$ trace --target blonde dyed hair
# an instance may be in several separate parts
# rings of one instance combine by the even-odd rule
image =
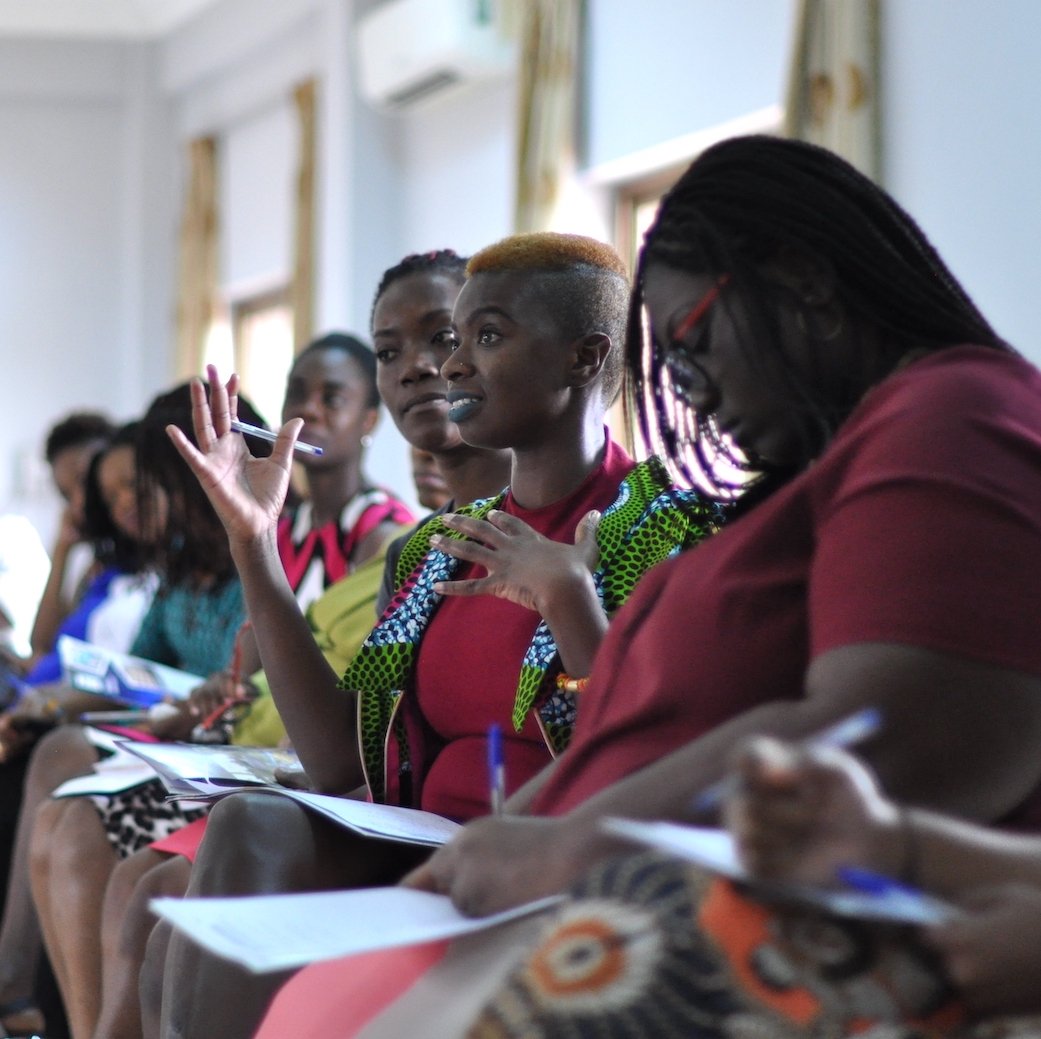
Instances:
[[[580,235],[549,232],[536,232],[510,236],[479,251],[470,258],[466,270],[467,276],[492,271],[538,270],[543,271],[568,271],[582,264],[613,272],[628,282],[629,274],[623,260],[613,247],[595,239]]]
[[[608,335],[612,345],[600,374],[602,394],[606,404],[614,400],[621,384],[630,293],[629,273],[623,260],[612,246],[582,235],[548,232],[512,235],[475,253],[467,264],[466,276],[502,273],[531,273],[533,293],[546,307],[559,325],[562,339],[568,341],[592,333]]]

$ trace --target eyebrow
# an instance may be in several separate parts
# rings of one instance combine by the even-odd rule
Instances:
[[[486,316],[499,316],[509,321],[513,322],[514,320],[510,313],[498,305],[490,304],[479,308],[470,313],[462,324],[470,324]],[[460,323],[452,321],[454,326]]]
[[[451,314],[450,308],[442,308],[444,307],[430,310],[421,315],[419,319],[419,323],[424,323],[447,316],[450,320]],[[374,339],[379,337],[400,334],[400,329],[396,326],[388,326],[388,327],[377,329],[373,331],[372,335]]]

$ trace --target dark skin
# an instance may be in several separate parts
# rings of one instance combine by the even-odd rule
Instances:
[[[836,750],[822,751],[760,738],[743,749],[734,766],[741,781],[725,813],[746,865],[756,876],[799,883],[833,885],[839,867],[853,862],[888,876],[899,876],[908,858],[909,826],[914,847],[915,884],[955,903],[962,912],[948,921],[925,928],[924,936],[942,955],[946,969],[970,1008],[978,1015],[1039,1012],[1041,993],[1035,959],[1041,936],[1041,841],[1036,837],[985,829],[947,816],[919,809],[909,810],[903,819],[897,805],[883,794],[874,775],[849,754]]]
[[[417,291],[418,276],[393,296],[389,290],[375,307],[374,330],[382,396],[393,418],[409,441],[434,453],[456,501],[465,500],[455,479],[477,447],[500,450],[516,444],[510,481],[516,496],[528,508],[551,503],[573,491],[602,458],[604,405],[597,381],[610,343],[602,336],[564,344],[545,314],[538,313],[523,290],[523,279],[479,275],[461,293],[452,325],[442,299]],[[194,871],[190,894],[224,891],[282,891],[394,881],[416,863],[415,850],[390,845],[377,854],[293,805],[263,806],[257,798],[230,798],[214,814]],[[580,660],[597,637],[601,612],[589,577],[592,537],[577,548],[525,540],[527,531],[500,530],[501,539],[480,529],[484,545],[472,548],[494,571],[509,564],[510,578],[495,577],[503,591],[538,584],[534,571],[555,577],[563,555],[581,560],[567,567],[580,578],[576,600],[590,604],[586,626],[568,617],[566,630],[554,633],[566,659]],[[297,687],[309,689],[310,717],[300,717],[278,700],[282,717],[311,779],[324,789],[345,792],[362,781],[355,757],[344,750],[357,744],[350,700],[334,687],[328,701],[321,690],[316,711],[314,680],[300,680],[300,651],[286,669]],[[164,979],[163,1036],[189,1034],[204,1021],[213,1028],[228,984],[228,971],[174,938]],[[229,533],[242,574],[247,597],[263,588],[269,570],[258,515],[229,492],[226,505],[214,505],[231,519]],[[211,410],[197,410],[201,459],[181,450],[206,487],[219,487],[232,470],[219,431],[226,427],[220,388],[211,377]],[[218,1018],[222,1036],[246,1035],[256,1025],[272,986],[236,977],[235,987],[240,996],[233,1019]],[[447,393],[460,387],[480,395],[488,406],[472,437],[466,422],[457,431],[447,424]],[[264,654],[268,652],[268,633],[277,638],[276,602],[258,607],[271,612],[264,618],[249,605]],[[258,501],[278,485],[272,468],[260,473],[238,472]],[[278,466],[285,458],[291,429],[284,429],[271,460]],[[273,832],[285,854],[271,855]],[[266,669],[277,699],[278,687],[270,666]],[[476,496],[491,493],[487,480]],[[256,843],[257,855],[241,853]]]
[[[864,749],[887,790],[901,799],[971,819],[995,820],[1020,803],[1041,775],[1032,747],[1041,735],[1041,678],[908,645],[871,643],[836,648],[817,657],[806,670],[802,701],[767,703],[734,719],[602,792],[563,817],[551,819],[478,819],[405,881],[415,887],[449,893],[463,911],[481,915],[564,889],[597,859],[625,849],[599,831],[599,821],[608,815],[687,820],[693,795],[723,776],[736,746],[753,734],[768,733],[801,740],[866,706],[878,706],[887,722],[883,732]],[[645,297],[656,342],[693,349],[708,347],[700,359],[711,384],[685,387],[692,405],[720,415],[745,448],[772,462],[787,462],[796,440],[789,411],[780,406],[743,360],[740,337],[743,317],[739,295],[728,296],[728,307],[716,307],[676,345],[675,332],[690,311],[716,283],[718,275],[696,276],[652,264],[647,273]],[[793,291],[806,293],[806,305],[837,306],[835,289],[802,264],[788,273],[776,266],[770,272]],[[832,341],[831,363],[841,365],[874,340],[876,332],[843,316],[843,334]],[[807,358],[808,350],[790,313],[779,315],[790,359]],[[996,712],[981,688],[1001,697],[1002,711]]]
[[[307,774],[320,791],[345,794],[364,783],[359,756],[342,750],[358,745],[353,701],[339,690],[338,680],[318,650],[294,601],[278,559],[275,529],[288,484],[292,447],[302,425],[293,419],[283,427],[270,459],[253,458],[229,431],[237,385],[234,379],[225,388],[211,367],[209,403],[200,383],[192,387],[197,450],[178,429],[170,428],[171,438],[202,484],[226,528],[271,689],[284,691],[275,701]],[[582,337],[563,348],[547,317],[519,320],[533,300],[523,292],[524,279],[514,275],[490,274],[472,278],[457,301],[455,328],[459,341],[441,369],[451,388],[482,393],[489,418],[461,425],[476,427],[480,446],[502,450],[516,440],[510,482],[517,500],[531,509],[554,502],[574,490],[602,458],[604,405],[597,381],[611,343],[605,335]],[[590,659],[606,625],[586,570],[589,547],[576,550],[583,563],[572,570],[583,582],[569,602],[577,612],[560,610],[562,629],[553,631],[565,661]],[[410,390],[416,402],[433,394],[434,398],[404,411],[418,422],[445,390],[421,385]],[[525,357],[547,384],[542,407],[531,411],[534,389],[526,382]],[[551,560],[529,560],[547,579],[555,575],[557,547]],[[521,385],[528,388],[527,404],[509,404]],[[444,476],[451,482],[450,467],[443,467]],[[394,359],[384,354],[381,364]]]
[[[46,805],[34,835],[34,855],[49,883],[38,883],[36,897],[44,923],[73,909],[92,913],[83,926],[70,931],[53,924],[47,936],[48,948],[64,963],[63,991],[73,994],[80,1033],[89,1034],[104,1009],[106,1035],[132,1034],[138,1023],[116,1009],[100,1006],[102,958],[99,947],[100,927],[93,925],[116,860],[97,813],[88,803],[73,799]],[[370,404],[371,386],[358,362],[340,348],[330,347],[302,353],[289,373],[284,409],[286,416],[303,422],[309,441],[323,448],[324,455],[309,459],[305,472],[315,525],[337,520],[345,506],[368,482],[362,473],[362,437],[375,427],[378,412]],[[240,630],[233,666],[210,677],[176,713],[150,726],[155,733],[166,739],[188,738],[193,727],[234,696],[249,696],[248,677],[261,665],[252,627]],[[393,524],[383,524],[365,538],[356,548],[351,561],[359,565],[372,556],[395,529]],[[93,848],[88,870],[73,857],[62,857],[62,848],[82,849]],[[110,977],[109,988],[125,996],[133,987],[115,985]],[[106,940],[120,930],[109,914]],[[147,932],[138,936],[137,948],[142,948]],[[110,908],[127,904],[112,898]]]

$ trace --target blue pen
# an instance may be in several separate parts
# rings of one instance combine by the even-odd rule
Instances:
[[[505,796],[505,771],[503,753],[502,731],[499,724],[493,722],[488,731],[488,768],[491,814],[497,815],[502,813]]]
[[[840,866],[836,871],[838,878],[849,887],[878,901],[879,907],[910,922],[925,924],[941,922],[958,914],[955,907],[912,886],[890,877],[856,866]]]
[[[809,737],[804,742],[809,747],[849,747],[868,738],[877,732],[881,724],[881,711],[874,707],[868,707]],[[736,789],[737,776],[731,775],[709,786],[696,796],[691,806],[694,813],[703,814],[718,810],[727,796]]]

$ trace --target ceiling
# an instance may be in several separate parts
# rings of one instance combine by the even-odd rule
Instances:
[[[172,30],[218,0],[0,0],[0,36],[28,36],[135,39],[155,38]]]

